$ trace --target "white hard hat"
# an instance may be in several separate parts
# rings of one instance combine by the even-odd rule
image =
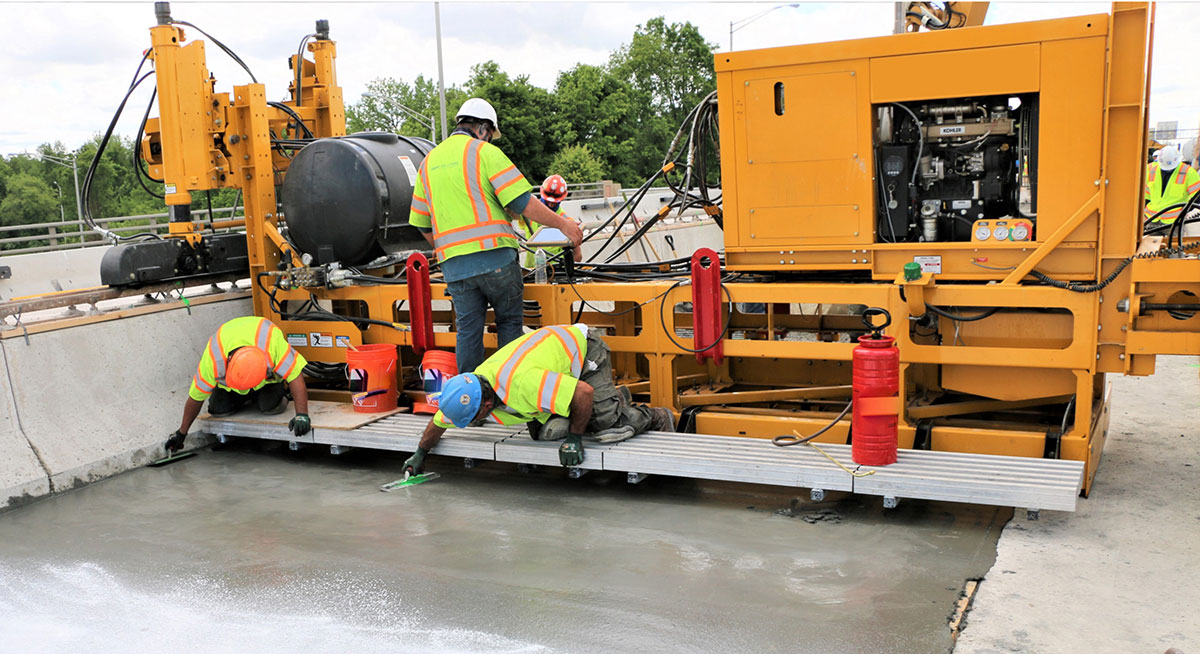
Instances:
[[[1173,146],[1167,146],[1158,153],[1157,159],[1162,170],[1167,171],[1173,171],[1178,167],[1182,159],[1181,153],[1177,147]]]
[[[466,117],[490,121],[495,129],[494,139],[499,139],[501,135],[499,129],[497,115],[493,106],[488,102],[481,98],[470,98],[464,102],[456,115],[456,121],[459,121]]]

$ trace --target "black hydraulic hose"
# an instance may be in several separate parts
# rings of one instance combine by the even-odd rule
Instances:
[[[731,325],[733,310],[733,303],[731,295],[723,282],[719,285],[727,298],[728,307],[722,331],[712,343],[700,349],[687,348],[673,338],[672,330],[666,328],[664,310],[667,295],[676,288],[691,280],[681,280],[670,287],[661,296],[659,315],[661,327],[668,338],[676,347],[686,352],[698,354],[707,351],[719,345],[728,333]],[[693,334],[696,332],[693,324]]]
[[[833,420],[811,435],[802,438],[794,435],[781,435],[777,436],[772,439],[772,444],[782,447],[804,444],[812,441],[830,429],[844,418],[850,411],[852,407],[852,402],[849,402],[843,409]]]
[[[303,121],[301,117],[289,106],[281,102],[269,101],[267,104],[284,112],[292,118],[306,134],[307,138],[311,139],[316,138],[314,134]],[[280,140],[285,141],[290,139]]]
[[[302,72],[304,60],[303,55],[304,48],[311,39],[318,36],[314,33],[303,36],[298,49],[294,67],[295,67],[294,99],[297,106],[302,106]]]
[[[220,41],[200,28],[190,22],[177,20],[172,20],[172,24],[183,25],[192,28],[204,35],[235,61],[241,67],[248,73],[253,83],[258,83],[256,78],[247,65],[229,48]]]
[[[981,320],[997,313],[1001,307],[992,307],[985,310],[978,314],[967,316],[952,313],[932,305],[927,305],[927,309],[938,315],[954,321],[968,322]]]

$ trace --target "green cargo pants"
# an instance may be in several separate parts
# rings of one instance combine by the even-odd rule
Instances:
[[[585,439],[603,442],[617,442],[645,432],[652,422],[651,410],[647,407],[632,405],[614,384],[610,352],[606,342],[589,332],[581,379],[593,387],[593,412],[586,429]],[[543,424],[533,421],[527,424],[533,439],[550,441],[563,439],[570,433],[568,417],[554,415]]]

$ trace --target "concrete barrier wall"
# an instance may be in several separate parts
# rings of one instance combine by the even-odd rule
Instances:
[[[182,308],[40,333],[0,340],[5,372],[0,377],[0,492],[0,510],[46,494],[68,490],[144,464],[162,455],[162,443],[178,425],[189,384],[204,345],[218,326],[229,319],[253,312],[248,298],[194,305],[190,315]]]

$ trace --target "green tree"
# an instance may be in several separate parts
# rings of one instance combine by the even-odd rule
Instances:
[[[403,81],[390,78],[378,78],[368,83],[367,91],[363,93],[359,101],[352,104],[346,110],[348,133],[364,131],[393,131],[402,135],[430,138],[429,122],[417,118],[399,107],[407,107],[417,114],[434,119],[435,142],[441,139],[440,105],[436,81],[419,75],[411,85]],[[461,89],[451,86],[446,89],[447,122],[452,130],[455,113],[467,96]]]
[[[554,132],[558,146],[586,145],[592,156],[602,162],[604,170],[617,180],[628,185],[645,176],[646,172],[636,169],[628,160],[630,149],[626,144],[636,143],[639,132],[633,104],[633,89],[628,80],[619,77],[606,67],[581,64],[559,74],[554,90],[555,116]]]
[[[6,180],[6,194],[0,205],[0,225],[6,226],[29,225],[57,221],[60,217],[56,192],[43,180],[28,173],[19,173]],[[36,232],[30,230],[18,230],[20,231],[4,233],[4,237],[29,236]],[[3,249],[22,247],[22,243],[5,243]]]
[[[662,17],[656,17],[639,26],[630,42],[613,53],[609,62],[610,72],[621,79],[628,79],[632,88],[632,122],[639,127],[635,136],[623,140],[618,147],[621,156],[626,157],[639,182],[657,169],[671,139],[690,111],[702,98],[715,89],[715,74],[712,54],[717,46],[706,41],[697,28],[688,22],[667,24]],[[630,174],[621,169],[622,183],[633,184],[623,175]]]
[[[546,175],[552,158],[559,148],[552,136],[555,121],[553,103],[549,92],[530,83],[525,75],[511,77],[500,69],[496,62],[489,61],[474,66],[466,87],[469,96],[482,98],[490,102],[495,108],[503,137],[497,144],[525,175],[529,180],[540,179]]]
[[[596,182],[604,179],[605,171],[604,163],[592,153],[587,145],[573,145],[562,149],[554,156],[549,167],[549,173],[562,175],[570,184]]]

